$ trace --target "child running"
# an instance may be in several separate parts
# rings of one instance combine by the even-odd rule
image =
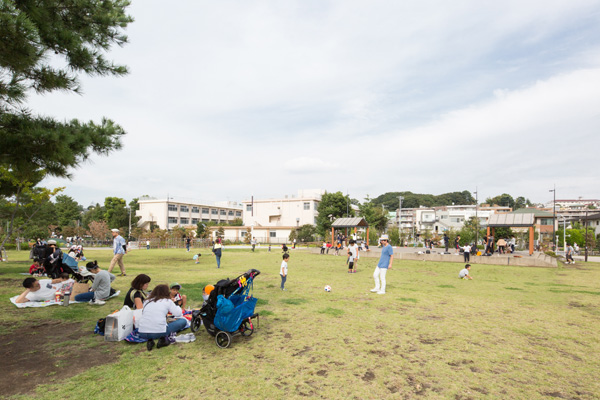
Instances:
[[[288,266],[287,262],[289,258],[289,254],[285,253],[283,256],[283,260],[281,264],[280,270],[281,282],[281,290],[283,291],[287,290],[284,287],[285,283],[287,279],[288,270]]]

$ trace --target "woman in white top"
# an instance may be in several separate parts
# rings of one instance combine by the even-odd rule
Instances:
[[[142,314],[139,325],[139,337],[148,339],[147,346],[149,352],[154,346],[154,339],[159,339],[157,348],[166,346],[170,343],[166,339],[170,334],[184,329],[187,322],[182,316],[182,309],[171,300],[169,287],[164,284],[156,286],[144,303]],[[178,319],[167,324],[166,318],[169,312]]]

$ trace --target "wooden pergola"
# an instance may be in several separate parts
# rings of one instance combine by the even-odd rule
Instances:
[[[356,235],[358,227],[366,227],[366,241],[368,246],[369,234],[369,226],[365,219],[356,217],[352,218],[341,218],[337,219],[332,223],[331,232],[332,244],[334,241],[334,235],[335,229],[346,228],[354,228],[354,232]]]
[[[495,239],[495,228],[500,227],[507,227],[511,228],[516,227],[522,227],[529,228],[529,255],[532,255],[534,250],[534,236],[535,218],[535,214],[531,213],[505,214],[492,214],[488,223],[487,232],[488,236],[491,234]]]

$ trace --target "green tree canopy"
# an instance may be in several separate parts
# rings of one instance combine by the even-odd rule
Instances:
[[[370,199],[368,194],[364,201],[359,207],[360,215],[366,220],[368,224],[376,229],[380,234],[384,232],[386,227],[389,220],[388,213],[385,209],[384,205],[377,205],[374,199]]]
[[[504,193],[504,194],[496,196],[492,198],[488,198],[486,199],[486,203],[492,205],[499,205],[501,206],[514,208],[515,206],[515,201],[511,195],[509,194]]]
[[[80,92],[78,75],[123,75],[127,73],[127,69],[106,60],[105,53],[114,45],[123,45],[128,41],[122,30],[133,20],[124,12],[131,2],[127,0],[1,0],[0,5],[0,196],[10,199],[14,209],[3,243],[10,237],[20,205],[39,205],[44,202],[26,202],[36,185],[46,176],[70,177],[70,168],[76,168],[93,153],[105,155],[121,147],[121,138],[125,133],[121,127],[109,119],[103,118],[101,122],[59,121],[49,117],[36,115],[25,106],[26,94],[31,91],[41,94],[58,90],[76,93]]]
[[[72,224],[76,221],[80,219],[81,215],[81,207],[74,199],[69,196],[65,195],[58,195],[55,199],[55,208],[57,220],[58,225],[62,227],[68,226]]]
[[[334,219],[349,215],[350,216],[354,216],[354,210],[349,206],[351,201],[349,197],[339,191],[335,193],[324,193],[317,209],[318,213],[317,220],[317,232],[324,237],[331,228],[331,218]]]
[[[452,192],[439,195],[425,194],[416,194],[409,191],[401,192],[389,192],[372,199],[373,205],[378,206],[384,205],[389,210],[395,210],[399,208],[399,196],[404,197],[402,204],[402,208],[417,208],[421,206],[428,207],[443,206],[447,205],[460,204],[462,205],[475,204],[475,200],[469,191],[465,191],[459,192]]]
[[[123,228],[128,227],[128,220],[129,216],[128,211],[126,207],[126,202],[124,199],[116,197],[106,197],[104,204],[104,220],[108,223],[109,229],[118,228]]]

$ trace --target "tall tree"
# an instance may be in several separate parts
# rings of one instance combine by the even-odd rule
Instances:
[[[492,198],[488,198],[486,199],[486,203],[492,205],[499,205],[501,206],[514,208],[515,204],[515,201],[511,195],[509,194],[504,193],[504,194],[496,196]]]
[[[384,232],[387,226],[389,220],[388,213],[385,209],[385,205],[381,204],[380,205],[376,204],[375,199],[370,199],[368,194],[364,201],[359,207],[360,213],[362,217],[366,220],[368,224],[376,229],[380,234]]]
[[[116,197],[106,197],[104,204],[104,219],[108,224],[111,229],[116,228],[121,228],[128,227],[128,211],[126,207],[126,202],[124,199]]]
[[[0,7],[0,196],[13,199],[15,216],[28,193],[46,176],[70,177],[69,169],[78,166],[93,153],[105,155],[121,147],[121,138],[125,133],[122,128],[109,119],[103,118],[101,122],[59,121],[49,117],[36,115],[24,105],[27,95],[31,90],[41,94],[58,90],[76,93],[80,93],[78,75],[123,75],[127,73],[127,69],[106,60],[104,54],[115,44],[120,46],[128,42],[122,31],[133,19],[124,12],[130,2],[126,0],[2,0]],[[12,234],[13,220],[10,228],[3,242]]]
[[[351,201],[349,197],[339,191],[335,193],[324,193],[317,209],[318,213],[317,220],[317,232],[324,237],[331,228],[331,219],[334,219],[350,214],[349,216],[354,216],[354,211],[349,205]]]
[[[81,216],[81,207],[74,199],[69,196],[65,195],[57,195],[55,201],[55,207],[58,225],[64,227],[71,225],[75,225],[75,221],[79,220]]]

